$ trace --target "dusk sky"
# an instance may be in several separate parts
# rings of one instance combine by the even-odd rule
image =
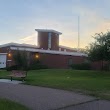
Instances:
[[[77,48],[78,28],[78,16],[80,16],[80,47],[83,48],[93,41],[93,40],[92,36],[96,33],[105,32],[110,29],[110,11],[109,13],[110,7],[110,0],[0,0],[0,44],[8,43],[10,42],[25,43],[36,44],[37,42],[37,32],[35,32],[35,29],[53,29],[62,32],[62,34],[60,37],[60,45],[68,46],[70,47]]]

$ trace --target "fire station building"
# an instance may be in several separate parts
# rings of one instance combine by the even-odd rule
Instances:
[[[34,30],[38,32],[38,46],[34,45],[27,44],[9,43],[1,45],[0,46],[0,68],[5,68],[5,67],[14,65],[13,56],[14,52],[18,51],[16,50],[22,51],[26,51],[26,52],[28,56],[28,60],[30,61],[32,57],[35,58],[39,59],[40,62],[44,65],[48,66],[50,68],[67,68],[72,64],[77,64],[85,62],[87,57],[87,54],[84,53],[79,51],[76,49],[63,46],[60,46],[59,43],[59,36],[63,33],[54,30],[44,29],[36,29]]]

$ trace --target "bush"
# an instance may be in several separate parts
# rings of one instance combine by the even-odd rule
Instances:
[[[6,70],[6,66],[5,68],[0,68],[0,70]]]
[[[48,67],[47,66],[42,64],[40,60],[37,59],[35,60],[36,59],[32,60],[28,69],[31,70],[46,69],[48,69]]]
[[[88,63],[83,63],[79,64],[72,64],[71,67],[72,69],[81,70],[90,70],[90,64]]]
[[[103,70],[108,71],[109,71],[110,67],[110,65],[109,64],[105,64],[103,67]]]
[[[39,64],[34,64],[30,66],[29,69],[30,70],[34,70],[43,69],[47,69],[49,68],[45,65]]]
[[[19,69],[18,65],[14,65],[6,68],[7,71],[18,70]]]

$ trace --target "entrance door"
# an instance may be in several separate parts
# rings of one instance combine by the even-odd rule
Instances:
[[[68,66],[71,66],[73,64],[73,60],[74,59],[70,58],[68,60]]]

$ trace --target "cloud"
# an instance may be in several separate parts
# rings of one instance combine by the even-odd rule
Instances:
[[[110,19],[107,18],[109,8],[110,0],[101,0],[91,1],[71,0],[69,2],[65,0],[66,1],[60,0],[62,1],[56,0],[44,0],[42,3],[37,1],[37,5],[33,2],[25,4],[25,8],[21,6],[19,3],[15,6],[17,7],[21,13],[16,14],[16,9],[14,13],[9,13],[13,11],[11,11],[7,10],[6,15],[11,14],[17,16],[10,16],[8,17],[9,19],[7,20],[7,16],[1,17],[4,18],[0,20],[1,26],[1,31],[0,36],[4,36],[2,37],[1,38],[1,43],[10,42],[26,43],[33,44],[37,44],[37,36],[36,32],[34,33],[33,33],[35,28],[52,29],[54,29],[63,33],[60,37],[60,45],[68,46],[76,48],[77,47],[78,37],[78,16],[80,16],[80,47],[84,47],[88,45],[88,43],[92,42],[93,40],[92,36],[96,34],[94,33],[106,32],[108,28],[109,30],[110,24]],[[22,8],[19,8],[19,4],[21,7]],[[28,13],[24,13],[27,12],[28,10]]]
[[[81,7],[75,12],[80,14],[80,47],[84,47],[83,48],[89,44],[89,43],[93,41],[93,38],[91,36],[95,35],[95,33],[106,32],[108,28],[109,30],[110,28],[110,20],[106,18],[103,17],[103,15],[99,15],[101,14],[97,11],[90,10],[86,8]],[[35,23],[37,27],[35,28],[46,29],[54,29],[63,33],[62,34],[60,37],[60,45],[68,46],[70,47],[77,48],[78,36],[77,22],[77,17],[73,16],[76,20],[68,21],[65,22],[57,19],[51,19],[47,18],[36,21],[38,22],[34,21],[32,22],[31,26],[31,30],[35,25]],[[35,44],[37,45],[37,36],[36,32],[34,33],[21,38],[19,41],[20,43],[24,43]],[[28,28],[30,25],[29,23],[27,26]]]
[[[38,34],[34,33],[30,35],[22,38],[18,40],[22,43],[30,44],[37,45],[37,35]]]
[[[18,23],[21,24],[16,26],[17,33],[19,33],[22,35],[18,35],[17,38],[19,40],[13,41],[15,42],[24,43],[35,44],[37,45],[37,32],[30,34],[30,32],[34,32],[35,27],[36,28],[45,29],[54,29],[58,31],[62,32],[62,34],[60,37],[60,45],[69,46],[75,48],[77,47],[78,37],[78,14],[80,17],[80,47],[84,47],[88,45],[89,43],[93,41],[93,39],[91,36],[95,35],[95,33],[106,32],[108,28],[109,30],[110,28],[110,19],[107,19],[105,15],[105,17],[103,17],[103,12],[102,14],[99,10],[95,9],[92,10],[88,8],[81,5],[74,6],[74,4],[72,9],[71,7],[71,15],[67,14],[70,16],[66,16],[65,13],[64,13],[60,15],[58,13],[58,18],[54,16],[46,16],[38,18],[38,15],[30,18],[26,20],[22,23]],[[49,0],[48,1],[51,5],[51,0]],[[13,36],[13,40],[15,38],[14,34]],[[23,36],[22,38],[18,36]],[[10,36],[12,36],[11,34]]]
[[[106,18],[106,15],[104,18],[103,12],[102,14],[100,9],[100,11],[96,9],[94,11],[94,9],[92,10],[88,8],[82,7],[84,6],[78,6],[80,7],[75,7],[75,8],[77,15],[80,15],[80,46],[83,47],[87,46],[87,45],[93,41],[95,40],[91,37],[95,35],[95,33],[106,32],[110,29],[110,19]],[[73,11],[74,13],[74,10]]]

